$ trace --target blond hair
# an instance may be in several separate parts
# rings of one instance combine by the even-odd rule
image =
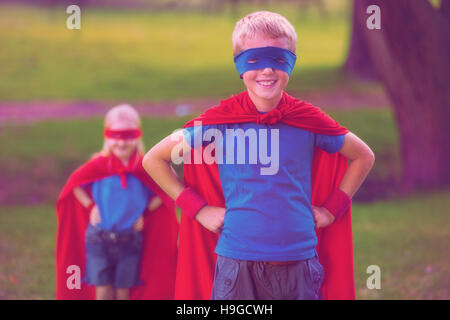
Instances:
[[[266,37],[274,39],[285,37],[289,43],[289,50],[296,53],[297,35],[293,26],[284,16],[273,12],[265,11],[258,11],[249,14],[237,22],[232,35],[233,53],[235,55],[243,51],[243,46],[246,39],[250,39],[258,35],[266,36]]]
[[[127,120],[134,124],[137,128],[141,129],[141,120],[139,115],[135,108],[130,105],[126,104],[121,104],[110,109],[107,113],[104,120],[104,129],[109,128],[115,121],[122,120]],[[141,156],[145,154],[145,147],[143,142],[142,137],[139,137],[137,145],[137,152]],[[110,155],[110,151],[108,147],[105,138],[103,146],[101,153],[106,156]]]

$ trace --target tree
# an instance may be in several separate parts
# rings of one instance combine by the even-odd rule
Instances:
[[[350,44],[347,59],[344,65],[344,70],[352,75],[369,80],[376,80],[377,76],[376,72],[370,59],[368,59],[369,55],[367,44],[364,38],[364,30],[367,26],[359,22],[367,17],[365,8],[367,7],[363,1],[354,1],[352,16],[352,31]]]
[[[355,9],[364,11],[355,13],[357,26],[361,32],[361,40],[366,47],[367,62],[372,65],[393,103],[394,111],[398,126],[403,166],[402,191],[407,192],[417,188],[432,188],[450,185],[450,141],[449,137],[450,115],[450,46],[449,35],[450,17],[449,0],[443,0],[440,8],[435,8],[426,0],[397,0],[393,1],[369,0],[355,0]],[[367,6],[376,4],[381,8],[381,30],[370,30],[365,27],[368,16],[365,12]]]

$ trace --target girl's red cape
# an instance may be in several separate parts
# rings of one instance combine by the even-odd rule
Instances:
[[[56,253],[56,299],[95,299],[95,287],[81,283],[81,289],[75,286],[74,270],[72,266],[80,267],[82,279],[85,274],[85,257],[84,234],[89,221],[89,213],[75,198],[72,191],[75,187],[95,181],[114,174],[130,173],[136,177],[147,187],[157,194],[163,201],[163,205],[150,213],[147,209],[144,213],[143,246],[140,276],[144,283],[130,289],[130,299],[173,299],[174,292],[177,252],[178,223],[173,200],[165,193],[159,187],[144,170],[141,163],[142,157],[135,156],[134,165],[128,168],[121,167],[113,157],[109,156],[96,155],[73,173],[68,180],[59,196],[56,204],[57,218]]]
[[[201,121],[203,125],[253,122],[265,124],[273,124],[279,121],[283,123],[315,133],[331,135],[340,135],[348,133],[347,129],[341,126],[318,108],[294,98],[284,93],[279,105],[274,109],[265,114],[259,114],[246,91],[221,102],[219,106],[212,107],[199,117],[188,122],[185,127],[193,126],[195,121]],[[216,255],[214,251],[218,236],[202,227],[197,221],[187,218],[183,213],[181,217],[179,250],[175,294],[175,299],[210,299],[215,267]],[[351,218],[351,208],[340,220],[327,227],[316,231],[318,238],[317,252],[325,271],[325,278],[321,290],[324,299],[355,299]],[[313,205],[320,206],[325,202],[332,190],[338,187],[347,167],[347,159],[338,153],[330,154],[320,149],[315,146],[312,170],[312,196],[311,201]],[[197,164],[184,164],[183,177],[185,185],[192,187],[211,205],[224,207],[224,200],[217,165]],[[194,148],[191,152],[201,152]]]

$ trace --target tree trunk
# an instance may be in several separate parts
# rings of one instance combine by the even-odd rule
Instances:
[[[347,59],[344,65],[344,70],[349,73],[363,79],[372,80],[376,80],[378,79],[376,71],[370,58],[369,50],[366,42],[364,38],[364,28],[366,28],[365,24],[359,24],[361,17],[366,18],[366,7],[362,1],[355,0],[353,5],[352,22],[352,31],[348,55],[347,54]]]
[[[377,4],[381,10],[381,30],[369,30],[365,27],[367,18],[359,15],[358,22],[363,28],[363,36],[368,47],[370,58],[393,103],[395,114],[399,129],[401,150],[403,162],[403,191],[407,192],[417,188],[433,188],[450,184],[450,141],[449,137],[450,115],[450,50],[448,36],[448,23],[445,18],[445,14],[433,8],[427,0],[415,0],[413,4],[408,0],[385,1],[375,0],[356,0],[366,6]]]

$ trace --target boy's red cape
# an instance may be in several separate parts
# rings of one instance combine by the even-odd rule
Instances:
[[[134,175],[146,186],[162,199],[163,203],[159,208],[152,212],[144,211],[143,246],[140,277],[145,283],[131,288],[130,299],[173,299],[174,292],[177,252],[178,222],[176,216],[174,202],[149,176],[142,167],[142,158],[135,154],[130,161],[128,167],[124,167],[118,159],[113,156],[103,156],[98,154],[79,168],[70,176],[58,198],[56,206],[57,214],[56,261],[56,299],[95,299],[95,287],[81,282],[81,289],[74,288],[74,270],[68,267],[77,265],[81,271],[81,280],[85,275],[85,249],[84,234],[89,222],[89,213],[75,198],[72,191],[76,187],[116,174],[122,178],[122,182],[126,182],[124,178],[127,173]]]
[[[219,106],[212,107],[199,117],[188,122],[184,127],[190,127],[194,125],[194,121],[202,121],[201,125],[223,124],[253,122],[264,124],[274,124],[280,122],[315,133],[331,135],[341,135],[350,132],[345,128],[341,126],[318,108],[294,98],[284,93],[279,105],[268,113],[260,114],[249,97],[248,92],[244,92],[221,102]],[[181,217],[180,236],[175,294],[175,299],[210,299],[215,267],[216,255],[214,251],[218,236],[204,228],[197,221],[187,218],[183,213]],[[316,230],[318,238],[317,252],[325,271],[325,278],[322,287],[322,295],[324,299],[355,299],[351,215],[349,210],[343,217],[328,227]],[[347,159],[338,153],[330,154],[320,149],[315,146],[312,170],[312,204],[319,207],[325,202],[332,190],[338,187],[347,167]],[[224,199],[217,164],[184,164],[183,177],[185,185],[194,188],[210,205],[224,207]],[[199,152],[203,150],[193,148],[192,152]]]

